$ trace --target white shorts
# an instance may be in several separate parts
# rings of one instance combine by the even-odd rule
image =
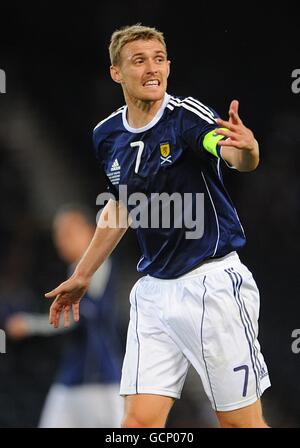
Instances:
[[[118,395],[119,388],[119,384],[85,384],[69,387],[62,384],[53,384],[50,389],[48,394],[40,417],[39,428],[120,428],[123,411],[123,399]]]
[[[178,279],[163,280],[148,276],[143,277],[137,281],[130,294],[131,307],[126,350],[123,366],[120,391],[120,395],[143,394],[157,394],[176,398],[180,398],[181,393],[190,363],[192,364],[200,376],[206,393],[215,411],[225,411],[234,410],[254,403],[270,385],[268,371],[257,339],[259,308],[259,293],[251,272],[241,262],[237,254],[233,252],[225,257],[209,261]]]

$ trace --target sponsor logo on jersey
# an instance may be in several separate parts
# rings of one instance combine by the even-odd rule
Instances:
[[[113,163],[111,169],[111,171],[116,171],[121,169],[119,168],[121,168],[117,159],[118,158],[116,158]]]
[[[119,163],[117,158],[116,158],[113,163],[110,169],[110,172],[106,174],[113,185],[118,185],[120,180],[120,173],[121,167]]]
[[[264,377],[268,376],[268,372],[266,368],[264,367],[266,366],[262,366],[260,372],[260,376],[259,374],[260,379],[264,378]]]

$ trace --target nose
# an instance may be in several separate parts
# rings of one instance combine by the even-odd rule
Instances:
[[[147,73],[152,74],[157,73],[157,68],[154,60],[150,59],[148,59],[147,62],[146,69]]]

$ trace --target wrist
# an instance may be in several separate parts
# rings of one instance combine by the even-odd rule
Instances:
[[[88,285],[92,277],[93,273],[88,272],[83,266],[80,266],[80,262],[75,269],[73,273],[72,277],[77,279],[78,280],[79,280],[84,284]]]
[[[259,147],[258,143],[256,139],[255,138],[251,148],[248,151],[254,155],[258,154],[256,155],[258,155],[259,151]]]
[[[248,156],[245,160],[247,167],[246,165],[246,170],[248,171],[252,171],[256,169],[259,163],[259,148],[258,143],[255,139],[254,141],[253,148],[252,147],[249,151],[248,149]]]

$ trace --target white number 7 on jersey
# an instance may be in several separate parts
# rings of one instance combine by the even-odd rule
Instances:
[[[142,154],[144,147],[144,142],[140,141],[135,141],[137,142],[133,142],[129,145],[132,147],[134,147],[138,146],[138,150],[137,155],[135,167],[135,173],[138,173],[138,171],[141,159]]]

